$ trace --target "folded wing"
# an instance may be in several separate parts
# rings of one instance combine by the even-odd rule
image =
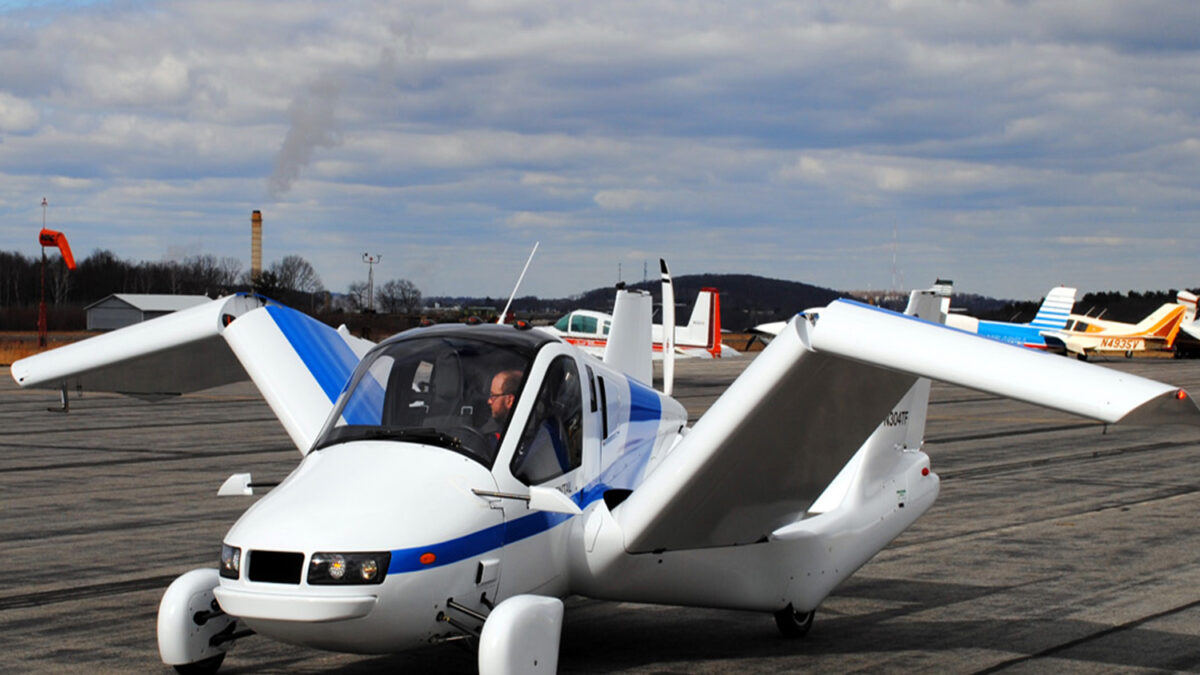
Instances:
[[[227,297],[17,361],[12,366],[13,377],[21,386],[111,391],[151,399],[192,392],[251,378],[301,453],[308,451],[357,363],[373,344],[330,327],[295,310],[250,296]]]
[[[651,475],[614,512],[630,552],[751,544],[800,517],[919,377],[936,379],[1109,422],[1200,424],[1200,409],[1179,389],[1159,382],[981,338],[937,324],[848,301],[838,301],[816,313],[795,318],[731,386]]]

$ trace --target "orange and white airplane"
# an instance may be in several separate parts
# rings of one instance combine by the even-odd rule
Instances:
[[[675,355],[684,357],[717,358],[739,355],[735,349],[722,343],[719,292],[716,288],[705,287],[699,292],[687,325],[677,327],[675,333]],[[553,326],[540,326],[536,328],[550,333],[594,355],[602,356],[608,341],[608,336],[612,323],[612,316],[598,311],[580,309],[573,311],[559,319]],[[662,324],[653,324],[652,329],[653,353],[654,359],[661,359],[664,341]]]
[[[1050,350],[1072,355],[1081,360],[1086,360],[1091,355],[1122,354],[1128,359],[1136,352],[1172,352],[1175,339],[1183,323],[1187,308],[1184,304],[1166,303],[1137,324],[1122,323],[1081,315],[1071,314],[1066,329],[1042,333]]]

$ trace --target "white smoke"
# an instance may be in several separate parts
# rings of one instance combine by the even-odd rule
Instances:
[[[341,84],[332,76],[327,74],[320,77],[297,96],[289,107],[290,127],[275,161],[274,169],[267,182],[268,195],[276,201],[289,191],[293,183],[299,177],[300,169],[309,163],[316,147],[334,147],[341,143],[341,137],[335,126],[335,107],[341,92]]]

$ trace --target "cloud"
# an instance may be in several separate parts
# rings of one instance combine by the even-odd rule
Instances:
[[[29,101],[18,98],[0,90],[0,133],[19,133],[33,130],[38,125],[39,117],[37,110]]]
[[[304,254],[335,290],[361,275],[354,251],[370,240],[390,260],[429,270],[427,293],[470,292],[497,270],[467,264],[439,274],[433,260],[464,261],[500,248],[523,260],[513,234],[544,239],[528,283],[536,293],[537,264],[546,265],[546,289],[607,284],[630,249],[671,255],[673,269],[747,271],[847,288],[891,283],[892,231],[899,231],[898,263],[911,283],[940,265],[962,269],[960,284],[996,295],[1039,297],[1051,283],[1179,286],[1192,267],[1186,245],[1154,257],[1149,247],[1089,245],[1133,231],[1157,243],[1200,218],[1200,129],[1197,124],[1200,56],[1193,3],[1182,1],[1062,3],[1057,1],[758,3],[749,8],[709,0],[685,4],[615,0],[591,3],[273,2],[179,0],[171,3],[30,3],[0,12],[0,214],[21,220],[46,191],[82,251],[95,243],[131,258],[158,259],[169,241],[190,241],[197,230],[215,255],[245,255],[248,212],[263,207],[268,219],[267,257]],[[1071,262],[1039,260],[1028,251],[1073,247]]]

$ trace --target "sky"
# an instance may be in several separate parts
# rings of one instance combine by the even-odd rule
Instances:
[[[570,2],[518,0],[345,2],[196,0],[0,1],[0,248],[35,255],[45,196],[47,227],[65,232],[78,259],[105,248],[128,260],[167,260],[202,254],[239,257],[249,267],[250,213],[263,211],[265,260],[302,255],[335,293],[368,276],[363,253],[379,256],[375,280],[411,279],[425,295],[508,296],[535,241],[541,243],[520,292],[561,298],[618,281],[640,281],[664,256],[675,274],[748,273],[846,290],[926,287],[937,277],[953,279],[957,290],[1003,298],[1036,299],[1057,283],[1087,291],[1168,289],[1200,286],[1200,4],[1191,0],[1055,0],[755,2],[647,0]]]

